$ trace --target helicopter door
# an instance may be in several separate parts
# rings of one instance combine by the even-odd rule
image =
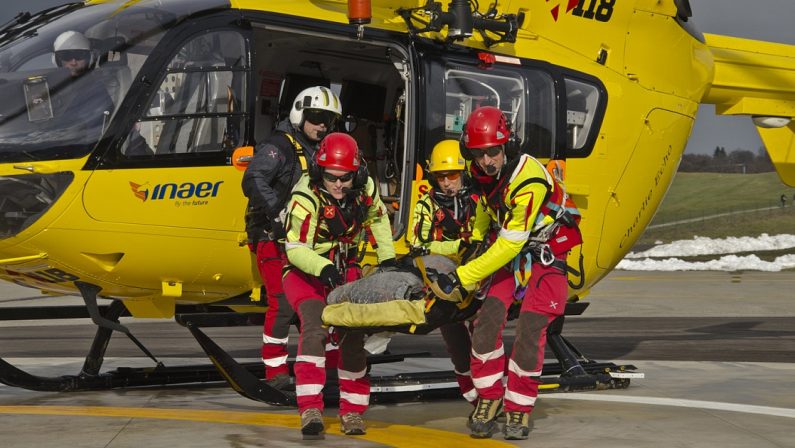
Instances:
[[[241,173],[230,166],[227,161],[236,147],[244,145],[247,132],[247,87],[249,76],[246,36],[237,30],[224,29],[193,35],[176,48],[166,68],[158,70],[148,66],[148,73],[160,73],[158,82],[152,85],[143,109],[127,129],[125,139],[106,156],[89,181],[85,191],[85,207],[91,217],[100,221],[206,229],[238,231],[243,229],[242,215],[245,205],[239,192]],[[130,90],[145,88],[145,83],[139,82]]]

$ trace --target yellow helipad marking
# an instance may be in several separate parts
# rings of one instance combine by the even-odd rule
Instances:
[[[297,415],[227,411],[179,409],[111,407],[71,406],[0,406],[0,414],[50,415],[71,416],[142,418],[246,425],[289,428],[298,431],[300,421]],[[498,440],[484,439],[472,439],[467,434],[368,420],[367,425],[367,434],[355,438],[396,447],[435,448],[442,446],[454,446],[458,448],[479,447],[504,447],[513,445]],[[328,436],[346,437],[339,430],[338,419],[324,418]]]

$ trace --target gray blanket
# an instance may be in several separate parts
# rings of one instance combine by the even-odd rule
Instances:
[[[424,284],[422,277],[411,270],[397,270],[376,272],[362,279],[335,288],[327,297],[327,304],[333,304],[346,302],[362,304],[386,302],[401,299],[414,299],[423,295]],[[429,255],[421,257],[427,270],[431,270],[444,275],[454,270],[457,266],[452,260],[444,256],[436,255]],[[414,264],[416,268],[416,260]]]

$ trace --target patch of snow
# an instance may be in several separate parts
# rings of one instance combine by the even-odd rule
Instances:
[[[623,260],[615,267],[620,270],[654,271],[726,271],[753,270],[774,272],[795,268],[795,253],[777,257],[774,261],[765,261],[754,255],[739,256],[735,255],[727,255],[714,260],[695,262],[685,261],[675,257],[706,255],[728,254],[747,252],[790,249],[795,247],[795,235],[784,234],[772,236],[764,234],[757,237],[730,237],[722,239],[714,239],[696,236],[691,240],[681,240],[666,244],[660,244],[643,252],[627,254]],[[665,259],[652,259],[648,257],[670,257]]]

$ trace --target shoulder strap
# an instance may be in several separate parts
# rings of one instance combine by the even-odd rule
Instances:
[[[302,146],[289,132],[285,132],[284,135],[293,146],[295,150],[299,160],[301,164],[301,168],[302,172],[307,172],[307,163]]]

